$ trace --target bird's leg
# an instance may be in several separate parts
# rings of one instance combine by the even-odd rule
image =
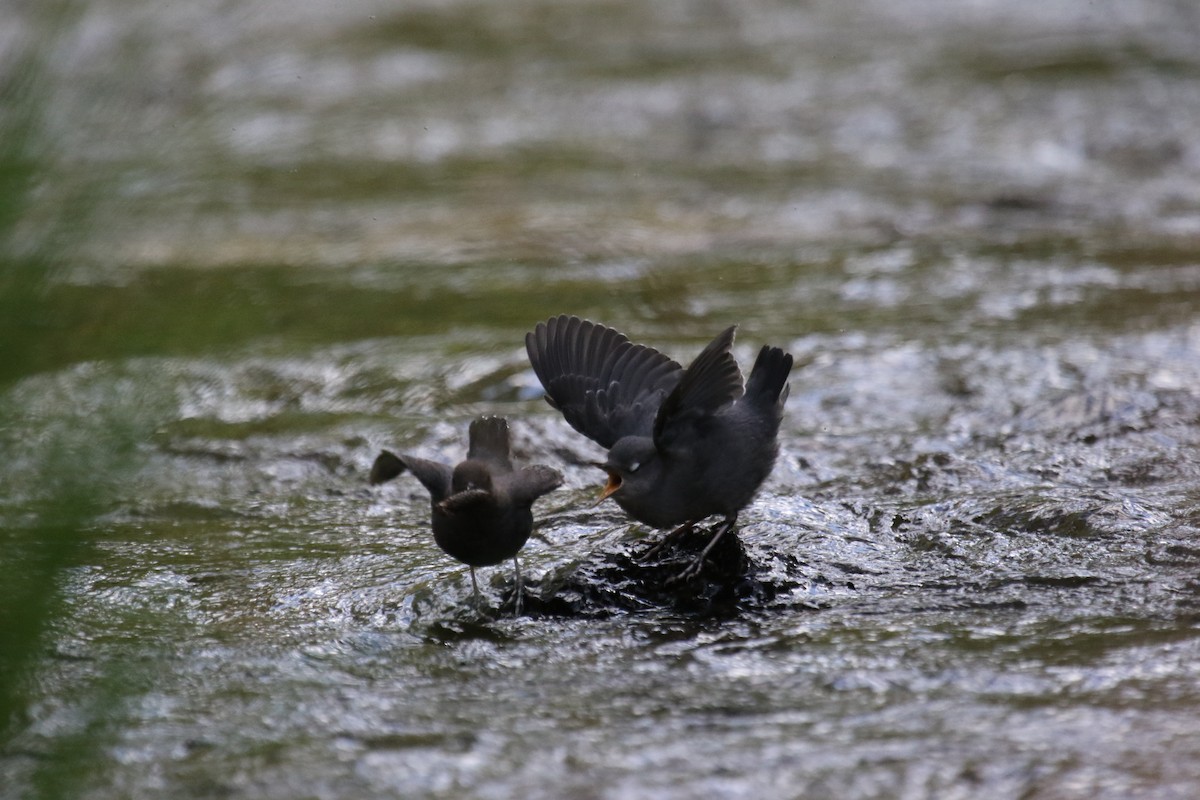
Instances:
[[[515,576],[515,609],[514,616],[518,616],[522,613],[523,597],[523,590],[522,577],[517,556],[515,554],[513,557]]]
[[[667,534],[657,543],[638,558],[643,562],[661,554],[665,549],[667,545],[693,530],[697,522],[693,520],[684,523]]]
[[[686,582],[698,576],[702,571],[704,562],[719,540],[735,526],[737,519],[737,513],[725,517],[715,533],[699,555],[694,558],[679,574],[669,579],[666,583]]]
[[[479,612],[480,606],[480,599],[474,567],[470,566],[469,568],[470,572],[473,590],[473,602],[476,612]]]

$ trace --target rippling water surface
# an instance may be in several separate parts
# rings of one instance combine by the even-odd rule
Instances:
[[[169,4],[117,0],[23,6],[0,41],[7,87],[4,158],[0,502],[4,637],[0,797],[531,798],[1195,798],[1200,787],[1200,119],[1200,12],[1188,2],[777,3],[758,0],[507,2]],[[746,364],[764,341],[796,356],[778,466],[740,523],[751,589],[718,596],[661,591],[629,561],[656,535],[595,499],[597,450],[544,404],[522,348],[525,330],[562,311],[609,323],[685,363],[726,324],[741,323],[736,353]],[[507,567],[480,569],[486,608],[472,610],[469,573],[432,544],[423,489],[409,478],[370,489],[366,472],[381,447],[448,461],[462,456],[467,423],[484,412],[510,418],[519,460],[559,467],[567,484],[538,503],[539,532],[521,554],[531,593],[526,615],[513,616]]]

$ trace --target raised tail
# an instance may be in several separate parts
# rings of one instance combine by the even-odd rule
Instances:
[[[469,425],[469,444],[468,459],[483,462],[489,465],[494,472],[508,472],[512,470],[509,426],[505,417],[484,416],[476,419]]]
[[[782,406],[789,394],[789,387],[787,380],[793,365],[793,357],[779,348],[764,345],[759,352],[746,384],[745,400],[765,407]]]

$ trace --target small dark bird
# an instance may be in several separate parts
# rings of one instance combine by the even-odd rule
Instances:
[[[474,567],[495,565],[511,557],[514,565],[516,588],[516,611],[520,614],[522,603],[521,575],[517,554],[531,534],[533,520],[531,506],[535,500],[561,485],[563,476],[555,470],[539,464],[514,470],[511,458],[510,434],[507,420],[501,417],[481,417],[470,423],[468,458],[454,467],[408,455],[397,455],[385,450],[376,459],[370,472],[370,483],[379,484],[398,476],[407,468],[431,494],[433,539],[443,551],[470,567],[474,601],[478,608],[479,595]]]
[[[657,528],[675,528],[651,553],[713,514],[723,517],[705,548],[675,580],[687,580],[699,574],[710,551],[735,526],[739,511],[748,505],[773,468],[778,449],[776,438],[789,389],[787,381],[794,359],[778,347],[762,347],[746,384],[731,352],[736,326],[724,330],[701,352],[686,370],[656,349],[633,343],[615,329],[563,314],[538,325],[526,338],[526,349],[549,402],[573,428],[609,450],[607,460],[596,464],[609,474],[601,499],[612,497],[632,518]]]

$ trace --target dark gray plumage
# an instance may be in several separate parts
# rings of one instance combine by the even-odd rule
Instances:
[[[521,610],[521,577],[517,554],[530,536],[533,520],[531,506],[535,500],[561,485],[562,477],[556,470],[540,465],[514,469],[511,459],[510,433],[507,421],[501,417],[481,417],[470,423],[468,458],[454,467],[408,455],[397,455],[385,450],[375,459],[370,476],[371,484],[378,484],[397,477],[407,468],[430,492],[434,540],[442,550],[470,567],[475,603],[479,599],[474,567],[495,565],[511,557],[514,564],[516,583],[516,610]]]
[[[763,346],[746,383],[731,352],[736,326],[724,330],[685,368],[651,347],[634,344],[614,329],[563,314],[538,325],[526,337],[526,350],[548,400],[576,430],[610,450],[606,461],[599,464],[610,476],[601,498],[612,497],[632,518],[658,528],[678,527],[667,539],[690,530],[704,518],[720,514],[723,518],[706,547],[679,577],[687,579],[699,573],[706,557],[720,537],[732,530],[741,509],[748,505],[773,468],[778,448],[776,439],[787,394],[792,357],[779,348]]]

